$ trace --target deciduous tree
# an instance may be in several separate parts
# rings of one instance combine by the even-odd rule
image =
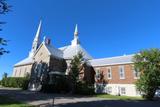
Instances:
[[[0,15],[5,14],[9,11],[10,6],[7,4],[6,0],[0,0]],[[6,51],[2,46],[8,45],[7,44],[7,40],[6,40],[1,37],[0,38],[0,56],[4,54],[5,53],[9,53],[9,51]],[[0,26],[6,22],[4,22],[0,21]],[[0,32],[2,29],[3,28],[0,28]]]
[[[137,88],[141,93],[144,98],[148,99],[152,99],[154,96],[155,92],[160,85],[160,49],[147,49],[149,50],[144,50],[139,53],[134,56],[134,60],[135,68],[136,69],[140,72],[141,72],[140,75],[140,79],[137,80],[136,84]]]

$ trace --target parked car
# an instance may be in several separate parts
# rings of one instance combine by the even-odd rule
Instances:
[[[155,93],[155,97],[160,97],[160,88],[158,88]]]

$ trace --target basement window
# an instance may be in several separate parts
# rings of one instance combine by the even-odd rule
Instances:
[[[121,95],[125,95],[126,93],[126,88],[125,87],[121,87]]]
[[[107,93],[110,94],[112,93],[112,87],[107,87]]]

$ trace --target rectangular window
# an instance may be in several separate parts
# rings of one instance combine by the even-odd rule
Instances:
[[[112,79],[112,74],[111,67],[107,67],[107,77],[108,79]]]
[[[125,75],[124,66],[119,66],[119,73],[120,79],[125,79]]]
[[[110,94],[112,93],[112,87],[107,87],[107,93]]]
[[[20,67],[19,74],[19,78],[21,75],[21,69]]]
[[[120,89],[121,93],[121,95],[125,95],[126,93],[126,88],[125,87],[121,87]]]
[[[136,71],[138,70],[133,70],[134,75],[134,79],[139,79],[140,77],[140,72]]]
[[[27,76],[27,67],[25,67],[24,76]]]
[[[16,68],[14,76],[16,77],[17,73],[17,69]]]
[[[136,69],[135,68],[133,64],[132,68],[134,79],[139,79],[140,77],[140,72]]]
[[[98,67],[96,70],[96,78],[99,79],[100,77],[100,69]]]
[[[136,91],[136,95],[140,95],[140,92],[137,88]]]

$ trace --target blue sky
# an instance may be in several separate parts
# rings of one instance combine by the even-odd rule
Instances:
[[[142,49],[151,48],[160,48],[160,0],[15,0],[7,0],[13,6],[11,12],[4,16],[0,16],[1,20],[5,21],[8,23],[2,26],[4,30],[0,34],[4,39],[10,40],[6,49],[10,50],[10,53],[0,57],[0,77],[5,72],[11,75],[14,64],[28,56],[28,52],[30,51],[33,39],[36,32],[39,21],[42,19],[42,37],[47,36],[52,39],[52,43],[56,48],[66,45],[70,44],[70,42],[73,38],[73,35],[75,24],[78,24],[79,30],[79,36],[82,46],[95,58],[101,58],[106,57],[117,56],[127,54],[132,54],[137,52]]]

